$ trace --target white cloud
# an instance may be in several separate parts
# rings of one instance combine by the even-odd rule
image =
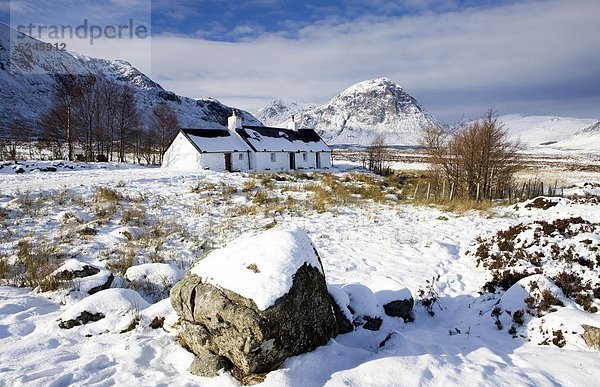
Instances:
[[[456,118],[463,114],[474,116],[492,105],[502,112],[533,111],[539,114],[546,104],[550,110],[563,106],[572,106],[573,115],[591,112],[598,98],[585,100],[576,90],[582,85],[600,81],[600,29],[600,8],[595,0],[555,0],[530,2],[480,10],[469,9],[438,14],[424,14],[393,18],[362,17],[351,23],[341,22],[333,18],[302,27],[293,38],[275,33],[262,33],[257,38],[233,43],[208,41],[198,37],[165,35],[152,37],[152,64],[145,59],[142,45],[126,45],[117,50],[109,45],[96,45],[88,55],[113,58],[121,54],[151,76],[166,88],[191,97],[212,96],[226,103],[253,110],[258,108],[273,97],[293,98],[304,102],[322,103],[352,83],[369,78],[386,76],[398,82],[442,119]],[[550,96],[545,95],[548,86],[564,85],[564,95],[556,91]],[[578,100],[582,103],[573,107],[573,100]],[[451,98],[454,93],[461,98]]]

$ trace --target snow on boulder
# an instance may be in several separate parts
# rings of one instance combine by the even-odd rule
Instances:
[[[400,317],[406,322],[413,321],[414,319],[412,312],[414,304],[414,300],[409,289],[401,285],[392,279],[386,277],[384,278],[378,278],[370,282],[368,286],[373,292],[379,304],[383,306],[385,314],[392,317]]]
[[[65,329],[70,329],[74,327],[87,324],[86,328],[83,333],[88,334],[100,334],[108,332],[118,333],[126,331],[132,328],[136,324],[140,317],[140,311],[146,308],[150,305],[135,291],[130,289],[120,289],[114,288],[100,291],[80,301],[69,308],[58,317],[58,326]]]
[[[253,301],[260,310],[265,310],[274,304],[276,300],[288,293],[292,285],[294,275],[302,265],[314,266],[322,275],[323,271],[320,260],[312,243],[304,231],[299,228],[289,229],[278,228],[263,232],[257,235],[245,235],[233,241],[223,248],[212,252],[191,269],[191,273],[196,275],[205,281],[219,288],[227,289]]]
[[[333,299],[334,314],[336,318],[338,330],[339,333],[348,333],[354,330],[353,322],[354,318],[349,308],[350,303],[350,299],[347,293],[343,291],[341,285],[328,285],[328,290]]]
[[[381,317],[382,313],[381,307],[377,300],[377,299],[369,287],[358,283],[345,284],[342,289],[348,296],[350,301],[348,308],[355,318],[353,322],[355,326],[361,326],[365,329],[370,330],[378,330],[382,323]]]
[[[86,293],[93,294],[101,290],[108,289],[112,283],[114,277],[110,271],[103,267],[80,261],[76,259],[67,259],[60,267],[54,271],[51,275],[60,281],[71,281],[76,288],[81,291]]]
[[[223,248],[212,252],[192,268],[189,274],[172,288],[171,297],[172,306],[181,318],[181,337],[187,347],[197,356],[190,368],[191,372],[204,376],[216,376],[222,368],[231,369],[232,375],[242,381],[250,379],[279,367],[286,358],[306,352],[326,343],[337,334],[337,326],[334,314],[332,297],[328,292],[319,256],[308,236],[300,228],[277,228],[257,234],[245,235],[231,242]]]

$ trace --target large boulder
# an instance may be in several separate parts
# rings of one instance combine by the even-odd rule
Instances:
[[[328,292],[319,256],[307,235],[299,228],[286,229],[278,228],[255,235],[242,236],[221,249],[215,250],[193,267],[190,272],[171,290],[171,303],[182,320],[180,335],[188,349],[198,356],[189,370],[202,376],[215,376],[220,369],[230,369],[233,375],[241,381],[255,380],[255,375],[268,372],[279,367],[286,358],[306,352],[326,343],[337,334],[337,323],[334,315],[332,298]]]

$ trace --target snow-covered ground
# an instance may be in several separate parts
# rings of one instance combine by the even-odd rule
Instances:
[[[376,291],[407,287],[415,297],[421,290],[434,292],[437,298],[431,317],[421,305],[415,305],[415,322],[404,323],[401,319],[383,316],[383,326],[375,332],[361,328],[340,336],[312,352],[288,359],[280,370],[269,373],[264,385],[316,386],[445,385],[598,385],[600,353],[574,341],[559,349],[556,345],[540,346],[534,336],[513,338],[506,329],[498,330],[491,314],[502,295],[481,294],[482,288],[492,275],[475,261],[476,237],[490,238],[498,231],[520,223],[580,216],[590,222],[600,222],[600,206],[589,202],[565,201],[546,210],[519,206],[458,214],[431,207],[410,205],[394,200],[351,200],[355,195],[321,207],[313,205],[319,186],[333,179],[354,182],[356,175],[336,169],[333,175],[284,176],[278,181],[267,175],[185,172],[133,166],[110,166],[106,169],[93,167],[51,172],[0,173],[0,258],[12,263],[27,245],[30,251],[79,260],[98,267],[111,267],[116,274],[111,289],[88,295],[83,289],[36,292],[28,288],[0,286],[0,385],[192,385],[223,386],[237,383],[228,373],[212,379],[195,377],[186,371],[194,356],[178,345],[174,314],[167,299],[156,302],[161,294],[152,273],[163,273],[165,287],[200,256],[250,230],[259,230],[276,224],[304,229],[318,250],[328,283],[333,286],[361,283]],[[89,302],[112,317],[67,329],[57,324],[77,314]],[[600,327],[600,315],[580,311],[574,303],[567,309],[583,313],[588,324]],[[572,188],[573,193],[597,193],[597,184]],[[542,327],[544,316],[526,320],[529,327]],[[600,174],[589,172],[582,181],[600,183]],[[155,317],[166,317],[162,328],[149,328]],[[563,173],[561,178],[575,184],[580,177]],[[148,263],[171,265],[171,271]],[[426,282],[440,275],[432,288]]]

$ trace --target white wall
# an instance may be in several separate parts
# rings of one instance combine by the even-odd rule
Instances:
[[[256,164],[254,169],[260,171],[268,170],[272,171],[289,170],[289,152],[274,152],[276,156],[276,161],[274,162],[271,161],[271,152],[258,152],[255,154],[256,160]]]
[[[296,169],[314,169],[316,164],[315,163],[315,153],[311,152],[298,152],[300,153],[295,153],[296,165]],[[306,161],[304,161],[303,154],[306,154]]]
[[[248,162],[249,152],[233,152],[231,153],[232,163],[232,171],[248,171],[249,169]],[[241,160],[240,158],[241,155]]]
[[[163,159],[162,167],[183,170],[188,170],[203,169],[199,153],[197,150],[181,132],[180,132],[165,153]]]
[[[327,169],[331,168],[332,165],[331,152],[319,152],[320,164],[320,168],[323,169]]]

